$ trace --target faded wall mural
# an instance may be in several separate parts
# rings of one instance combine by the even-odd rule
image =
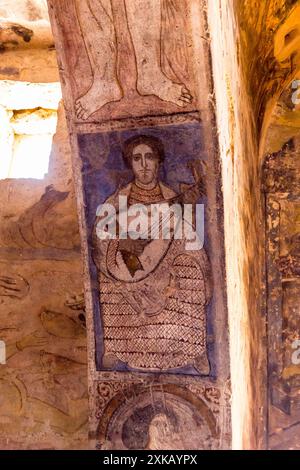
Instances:
[[[161,233],[163,218],[158,218],[141,231],[138,239],[123,238],[120,232],[113,240],[101,240],[97,235],[97,209],[100,203],[110,203],[116,210],[116,214],[122,216],[119,204],[125,197],[125,210],[140,203],[150,210],[146,217],[151,217],[150,209],[153,205],[165,203],[169,207],[183,208],[184,204],[205,203],[205,161],[196,160],[202,148],[201,135],[201,126],[197,121],[183,124],[99,134],[79,136],[81,155],[84,162],[87,197],[88,219],[92,250],[91,263],[96,264],[99,286],[100,322],[103,338],[96,338],[99,350],[99,367],[142,369],[158,371],[178,369],[187,373],[208,375],[210,371],[207,347],[207,318],[212,292],[212,283],[209,260],[205,248],[189,250],[186,236],[176,239],[173,233],[166,240]],[[98,170],[92,167],[98,156]]]

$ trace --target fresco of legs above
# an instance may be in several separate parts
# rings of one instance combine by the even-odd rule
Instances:
[[[80,122],[141,115],[195,110],[196,101],[192,55],[191,25],[192,17],[189,4],[184,0],[88,0],[61,1],[63,31],[67,32],[71,25],[73,33],[71,41],[66,32],[65,40],[68,44],[68,57],[72,78],[71,85],[74,102],[74,117]]]

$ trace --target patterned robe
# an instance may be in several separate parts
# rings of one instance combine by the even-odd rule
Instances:
[[[209,261],[204,249],[196,251],[186,251],[186,240],[171,239],[158,262],[153,264],[152,268],[139,271],[132,277],[128,272],[118,248],[118,240],[108,241],[101,240],[94,235],[94,260],[98,268],[101,310],[104,330],[104,340],[105,356],[114,358],[135,369],[160,370],[176,369],[191,366],[204,375],[209,374],[209,364],[207,356],[206,331],[206,307],[211,297],[211,278]],[[106,200],[118,210],[118,195],[128,196],[128,205],[140,203],[149,204],[172,200],[176,194],[169,188],[160,182],[153,190],[141,190],[133,182]],[[152,241],[145,251],[143,265],[156,256],[160,241]]]

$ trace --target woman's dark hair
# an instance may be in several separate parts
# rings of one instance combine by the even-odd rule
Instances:
[[[159,164],[163,162],[165,158],[165,155],[163,143],[157,138],[153,136],[141,135],[129,138],[124,144],[123,151],[123,158],[127,166],[131,168],[131,161],[134,148],[139,145],[143,144],[147,145],[152,149],[154,154],[156,154],[159,160]]]

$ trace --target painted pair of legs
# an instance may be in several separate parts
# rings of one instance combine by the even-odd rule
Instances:
[[[76,0],[77,13],[86,48],[93,71],[93,82],[87,93],[76,101],[76,113],[78,118],[85,119],[109,102],[121,100],[123,93],[117,77],[117,45],[111,0]],[[135,51],[137,68],[137,90],[140,95],[154,95],[165,101],[172,102],[178,106],[183,107],[192,102],[192,96],[184,84],[176,83],[167,78],[161,69],[161,0],[125,0],[128,25]]]

